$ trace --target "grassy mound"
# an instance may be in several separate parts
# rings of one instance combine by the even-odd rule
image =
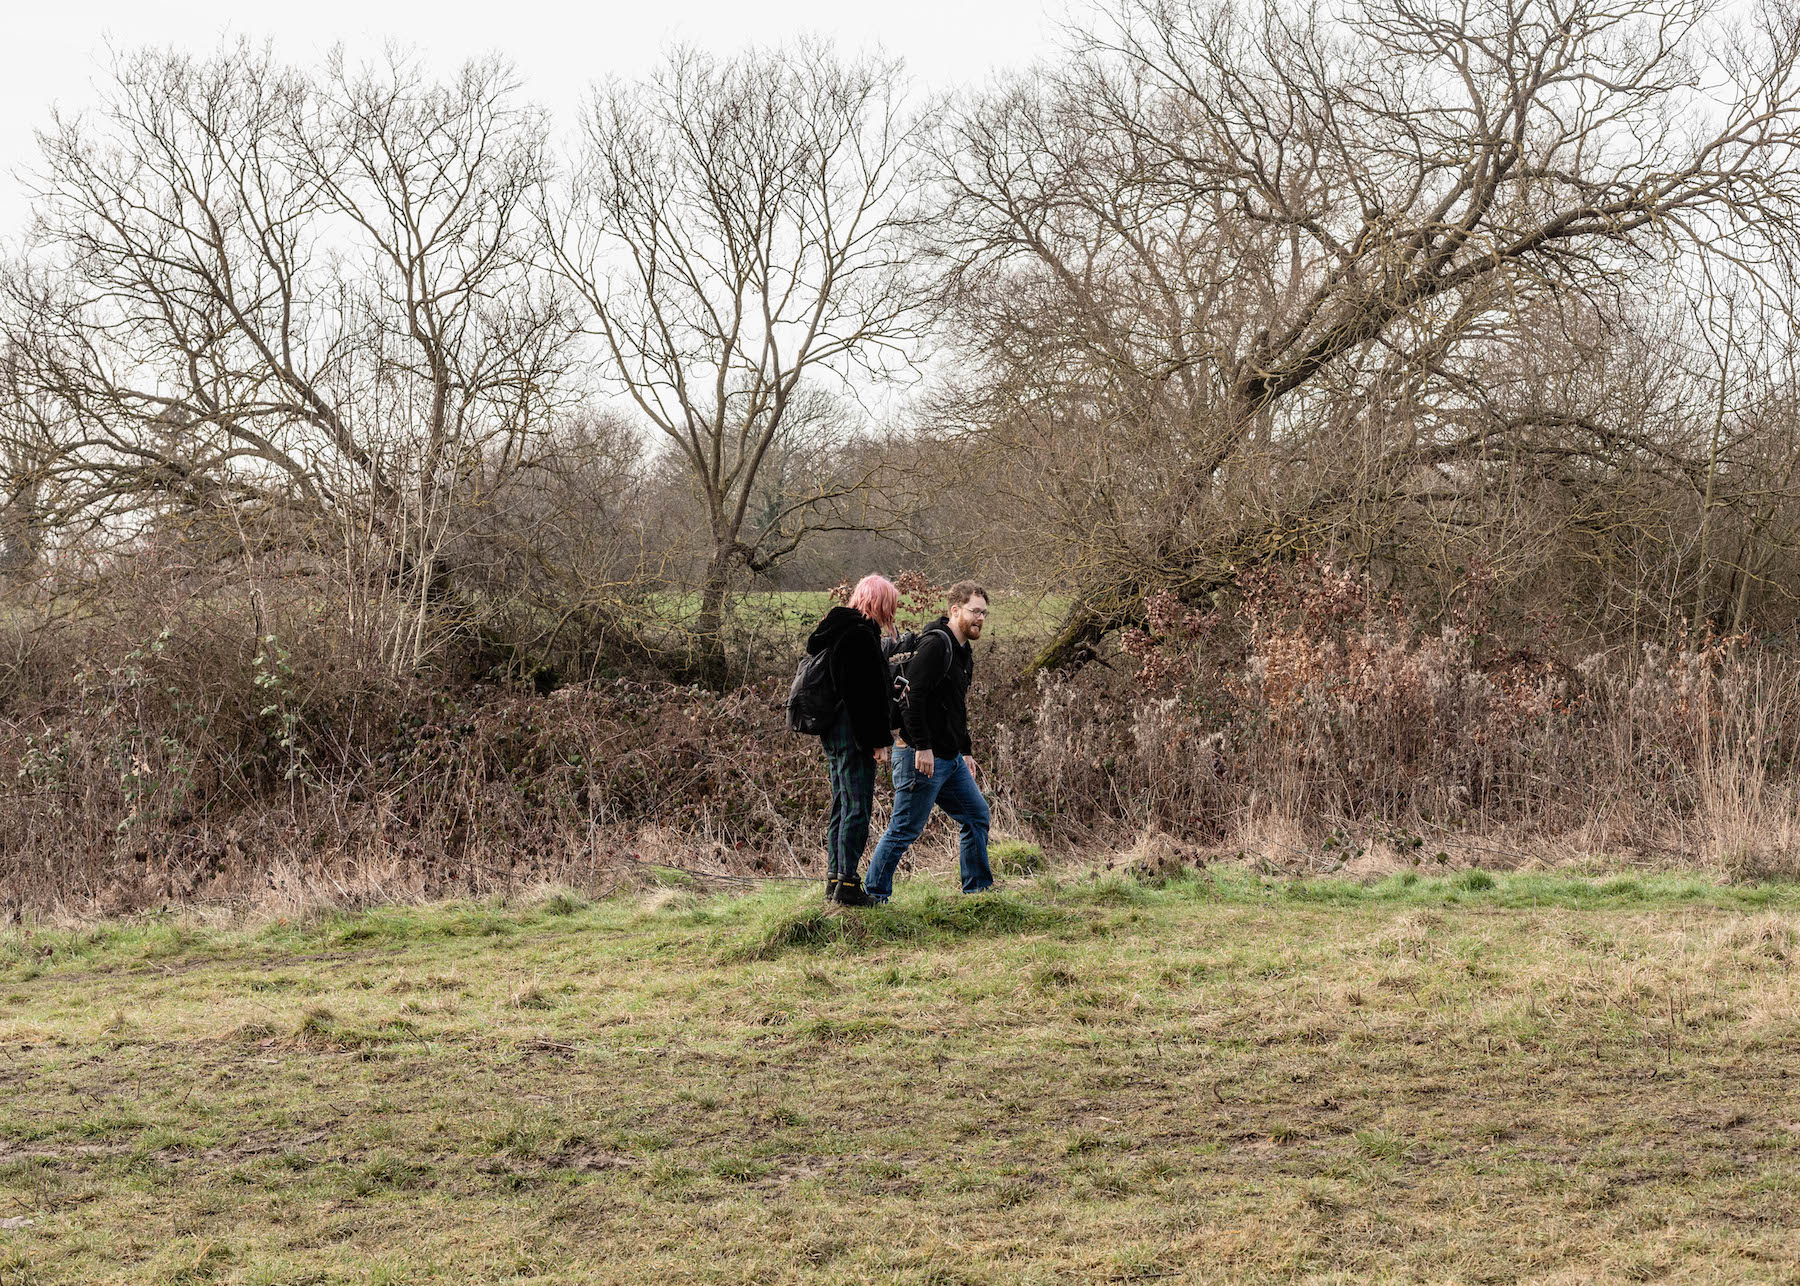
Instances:
[[[727,943],[721,957],[729,961],[771,960],[790,952],[859,951],[882,945],[944,943],[975,937],[1066,931],[1073,921],[1068,912],[1003,891],[966,896],[930,887],[904,889],[892,902],[871,908],[847,909],[825,904],[814,895],[801,905],[778,905],[751,925],[749,932]]]

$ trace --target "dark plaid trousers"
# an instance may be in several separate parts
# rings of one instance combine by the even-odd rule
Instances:
[[[821,737],[828,764],[832,799],[825,840],[828,861],[827,874],[832,877],[853,876],[858,874],[870,830],[875,778],[874,754],[857,746],[847,715],[842,715],[834,726]]]

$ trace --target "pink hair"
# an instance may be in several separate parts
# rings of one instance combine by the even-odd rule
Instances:
[[[871,574],[859,581],[850,595],[847,605],[873,620],[877,625],[885,629],[892,625],[898,605],[899,593],[894,584],[885,577]]]

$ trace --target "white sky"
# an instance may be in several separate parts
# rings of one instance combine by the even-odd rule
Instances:
[[[1052,51],[1067,8],[1060,0],[909,0],[893,5],[867,5],[851,0],[646,0],[571,6],[526,0],[276,0],[275,4],[246,5],[240,0],[17,0],[7,7],[6,38],[12,52],[0,77],[0,242],[13,242],[30,216],[16,173],[36,159],[33,131],[46,123],[52,105],[75,111],[90,101],[108,62],[108,44],[124,49],[153,45],[206,54],[226,38],[272,39],[279,55],[296,63],[312,63],[339,42],[355,53],[376,51],[389,40],[417,49],[445,69],[496,49],[513,59],[530,97],[552,109],[565,126],[588,83],[612,74],[634,76],[652,65],[666,44],[678,40],[722,53],[806,34],[830,36],[847,52],[876,47],[904,59],[915,82],[935,89],[980,82],[995,70],[1021,67]]]

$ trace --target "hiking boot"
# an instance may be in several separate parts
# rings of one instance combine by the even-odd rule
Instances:
[[[847,875],[839,878],[832,899],[839,905],[854,907],[866,907],[874,905],[876,900],[864,891],[860,876],[856,875]]]
[[[835,901],[839,882],[838,875],[832,874],[826,877],[824,897],[826,901]]]

